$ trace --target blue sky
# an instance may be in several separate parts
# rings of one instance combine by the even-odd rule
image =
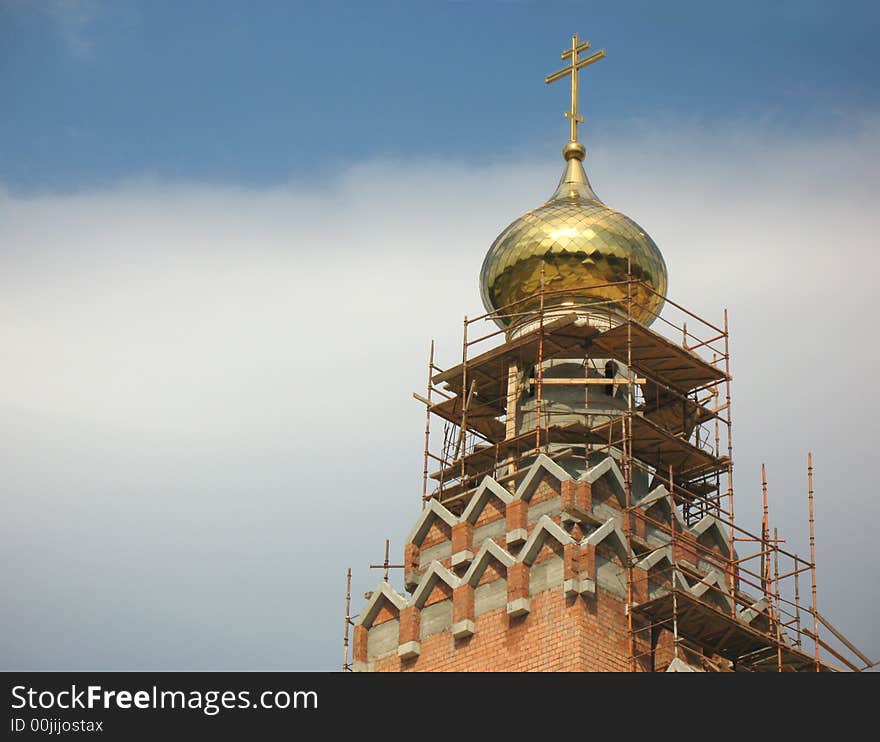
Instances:
[[[575,32],[609,54],[584,75],[586,166],[596,192],[651,233],[669,267],[670,298],[718,324],[724,307],[731,318],[737,521],[754,532],[760,527],[760,463],[769,467],[772,521],[793,551],[808,554],[805,452],[815,461],[818,576],[821,612],[872,658],[880,658],[880,572],[863,569],[878,560],[875,442],[880,396],[865,393],[866,370],[880,366],[876,337],[877,195],[880,191],[880,11],[876,3],[322,3],[0,0],[0,538],[0,667],[7,669],[326,670],[339,668],[345,568],[353,567],[355,600],[374,587],[386,537],[397,555],[420,510],[424,409],[409,396],[423,390],[428,343],[436,338],[439,366],[460,361],[462,315],[482,314],[476,282],[484,253],[508,223],[552,194],[563,166],[568,87],[542,83]]]
[[[683,118],[706,125],[759,118],[789,131],[848,127],[852,110],[876,109],[880,100],[876,71],[880,64],[880,6],[871,2],[620,2],[434,2],[430,3],[150,2],[78,0],[6,0],[0,4],[0,77],[5,103],[0,126],[0,180],[14,190],[74,190],[136,176],[260,185],[313,177],[353,160],[426,154],[484,162],[556,146],[565,131],[566,83],[547,89],[542,76],[560,66],[559,54],[574,30],[610,56],[587,72],[583,105],[593,136],[663,118]]]

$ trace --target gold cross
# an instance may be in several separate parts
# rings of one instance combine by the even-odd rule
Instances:
[[[562,60],[570,59],[570,65],[546,77],[544,83],[549,84],[570,75],[571,79],[571,110],[564,113],[565,117],[570,118],[570,142],[577,142],[577,124],[585,122],[583,116],[578,114],[578,71],[606,56],[604,49],[597,52],[584,59],[579,59],[579,54],[590,48],[590,41],[585,41],[579,44],[578,35],[573,35],[571,48],[562,52],[561,56]]]

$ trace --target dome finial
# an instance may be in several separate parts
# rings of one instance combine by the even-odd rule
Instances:
[[[580,161],[584,160],[586,152],[585,148],[582,143],[575,141],[567,143],[563,149],[563,156],[566,161],[573,159]]]
[[[565,117],[570,119],[570,140],[562,152],[566,160],[575,159],[583,161],[585,154],[585,148],[578,140],[577,124],[584,122],[584,118],[578,112],[578,74],[580,70],[606,56],[604,49],[597,52],[583,59],[579,59],[579,54],[590,48],[590,41],[579,42],[578,36],[574,34],[571,40],[571,48],[563,51],[561,55],[562,60],[570,59],[570,65],[546,77],[545,83],[550,84],[567,76],[571,78],[571,106],[569,111],[564,112]]]

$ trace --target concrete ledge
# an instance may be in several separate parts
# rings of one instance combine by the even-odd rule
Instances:
[[[509,601],[506,607],[506,611],[508,615],[514,618],[528,614],[530,610],[530,600],[527,598],[520,598],[513,601]]]
[[[397,654],[402,659],[412,659],[418,657],[420,654],[420,643],[416,641],[409,641],[399,646]]]
[[[664,672],[704,672],[701,670],[697,669],[676,657],[670,663]]]
[[[473,552],[469,550],[463,550],[453,554],[451,558],[451,566],[455,568],[463,566],[469,563],[473,560],[474,556]]]
[[[599,525],[604,522],[591,512],[588,512],[576,507],[574,507],[561,511],[560,520],[564,523],[587,523],[593,525]]]
[[[451,630],[452,636],[457,639],[460,639],[468,637],[474,634],[475,630],[475,623],[471,620],[466,619],[457,622],[452,625]]]
[[[563,586],[565,597],[570,598],[578,595],[591,594],[595,594],[595,581],[589,578],[582,578],[580,579],[569,579],[564,581]]]
[[[412,592],[418,585],[425,570],[419,571],[411,571],[405,574],[404,579],[404,586],[407,591]]]
[[[527,529],[521,528],[506,532],[506,543],[509,545],[513,545],[522,543],[526,541],[528,537]]]

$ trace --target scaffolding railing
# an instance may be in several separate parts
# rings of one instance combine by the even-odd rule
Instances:
[[[643,306],[635,299],[634,285],[642,292],[657,293],[648,285],[631,277],[624,281],[599,283],[583,288],[589,292],[623,285],[627,286],[626,315],[621,314],[619,302],[605,299],[571,302],[545,310],[546,301],[565,292],[544,289],[543,270],[538,310],[518,311],[529,298],[463,321],[461,363],[446,373],[435,364],[432,342],[426,395],[413,395],[427,405],[422,498],[438,497],[442,502],[476,487],[484,476],[502,476],[515,471],[517,462],[541,452],[550,454],[555,443],[572,443],[573,430],[559,430],[558,419],[578,416],[570,409],[558,410],[546,402],[545,386],[560,383],[583,383],[584,391],[582,450],[586,459],[597,451],[629,448],[634,416],[651,423],[660,423],[652,433],[661,437],[667,431],[669,446],[685,443],[714,457],[707,471],[678,481],[689,492],[689,484],[701,491],[715,490],[713,509],[732,513],[732,445],[730,411],[729,340],[725,315],[722,327],[707,321],[667,298],[666,306],[682,314],[681,324],[661,316],[666,336],[634,323],[633,312]],[[699,366],[703,377],[698,384],[672,379],[659,368],[653,372],[633,352],[633,332],[642,344],[669,343]],[[590,387],[597,385],[611,387],[615,393],[623,391],[624,407],[598,416],[590,410]],[[583,366],[583,380],[545,378],[545,365],[561,358],[578,358]],[[518,395],[524,388],[533,402],[535,424],[527,431],[517,431],[516,408]],[[516,325],[530,320],[534,327],[517,338],[504,328],[476,334],[473,325],[502,318]],[[602,332],[590,325],[580,328],[584,348],[573,348],[570,318],[586,315],[612,329]],[[598,369],[596,360],[613,356],[623,363],[627,375],[614,374],[606,381],[595,377],[608,369]],[[432,417],[442,419],[445,435],[439,451],[431,449]],[[509,335],[501,346],[484,351],[486,345],[503,334]],[[514,362],[504,368],[505,351],[510,358],[519,355],[519,369]],[[703,516],[702,505],[697,513],[687,512],[688,519]],[[469,468],[469,461],[481,461],[481,468]],[[605,427],[593,424],[599,416],[605,420]],[[523,445],[531,434],[533,446]],[[617,417],[617,430],[608,420]],[[717,374],[706,374],[706,369],[717,369]],[[722,384],[726,401],[720,402]],[[669,421],[678,421],[670,430]]]
[[[771,538],[766,515],[758,536],[734,524],[733,456],[730,333],[726,308],[719,323],[710,322],[665,296],[665,309],[652,330],[632,319],[643,306],[635,297],[658,295],[652,287],[628,274],[626,280],[582,287],[584,295],[614,286],[627,288],[622,312],[620,300],[547,301],[568,293],[546,289],[543,267],[536,311],[533,296],[463,321],[460,364],[445,370],[436,365],[434,342],[430,347],[426,395],[414,394],[426,407],[422,504],[434,498],[459,513],[486,475],[514,491],[529,461],[541,453],[557,461],[582,455],[585,470],[596,454],[612,455],[620,463],[625,489],[623,528],[632,558],[626,565],[626,610],[633,669],[644,669],[643,634],[667,627],[672,634],[672,656],[700,647],[704,661],[717,668],[719,660],[741,670],[840,669],[821,659],[820,648],[851,670],[863,670],[873,664],[819,614],[817,604],[811,455],[808,463],[810,550],[809,562],[783,548],[775,530]],[[633,482],[637,472],[653,485],[664,484],[668,493],[669,521],[656,520],[633,500]],[[555,409],[544,388],[559,384],[584,386],[583,410]],[[726,555],[695,538],[692,527],[709,514],[725,533],[730,550]],[[648,578],[637,576],[639,563],[658,549],[670,549],[670,565],[651,569]],[[582,363],[584,377],[562,378],[547,374],[558,360]],[[597,412],[591,402],[591,388],[603,388],[618,404]],[[822,624],[858,661],[849,658],[818,635]],[[810,606],[801,603],[800,578],[810,571]],[[639,578],[655,584],[653,596],[636,604],[635,594],[643,595]],[[504,327],[476,333],[476,324],[503,320]],[[444,429],[440,447],[431,448],[438,424]],[[637,535],[648,527],[654,530],[653,542]],[[707,582],[707,573],[721,577]]]

